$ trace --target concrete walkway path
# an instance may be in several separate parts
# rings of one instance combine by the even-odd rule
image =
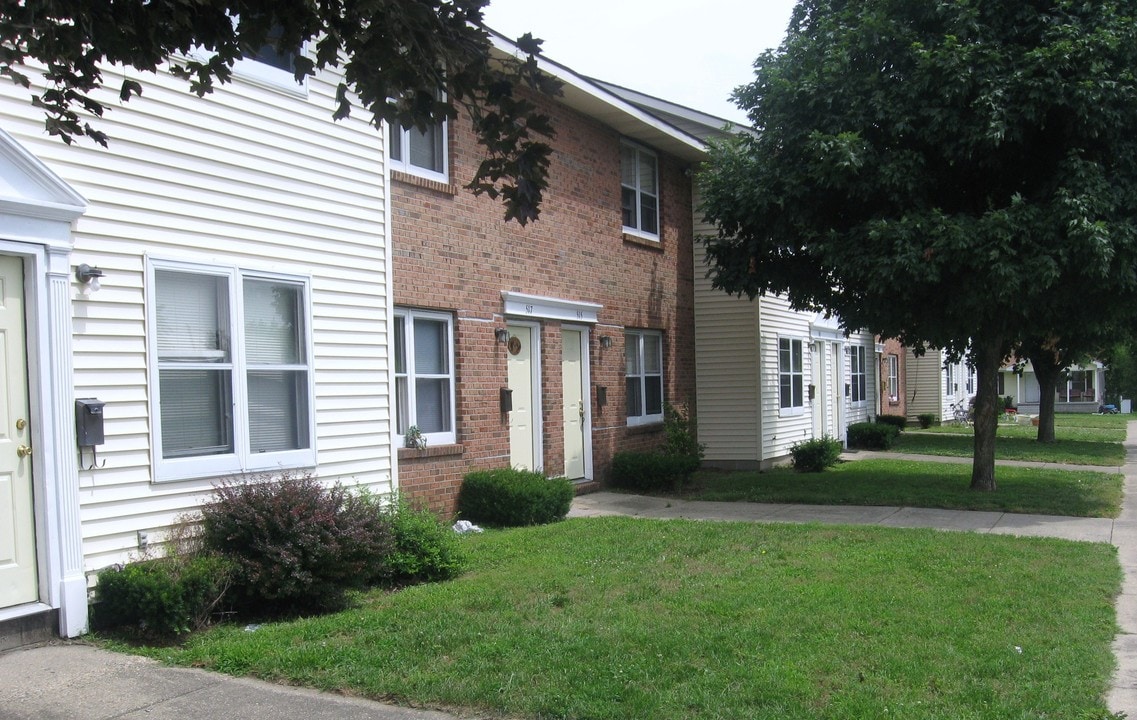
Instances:
[[[166,667],[149,659],[110,652],[80,643],[63,642],[0,653],[0,719],[10,720],[292,720],[456,720],[451,714],[407,708],[192,669]],[[1039,536],[1112,543],[1117,547],[1126,578],[1116,606],[1120,631],[1114,645],[1119,665],[1108,700],[1110,709],[1137,718],[1137,421],[1129,423],[1123,511],[1118,520],[892,507],[858,507],[680,501],[603,492],[577,497],[569,516],[629,515],[639,517],[776,522],[810,522],[874,525]],[[927,456],[907,456],[920,459],[953,462],[957,459]],[[849,459],[872,457],[876,453],[855,453]],[[1109,468],[1069,467],[1073,469],[1113,470]]]

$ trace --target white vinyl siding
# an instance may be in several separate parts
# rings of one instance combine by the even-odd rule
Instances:
[[[147,313],[154,303],[147,285],[147,257],[201,265],[242,267],[269,277],[308,277],[314,435],[317,474],[323,481],[366,486],[381,494],[394,490],[391,438],[392,393],[388,371],[388,265],[385,221],[384,138],[360,113],[340,122],[332,121],[338,77],[324,74],[309,79],[305,98],[236,79],[203,99],[193,95],[184,81],[162,72],[143,76],[144,95],[114,106],[93,123],[111,136],[106,149],[84,140],[70,146],[43,133],[43,116],[14,84],[0,84],[0,111],[5,129],[90,201],[88,212],[76,222],[71,267],[83,262],[103,269],[102,289],[85,299],[73,298],[74,395],[104,400],[106,442],[98,448],[99,469],[89,469],[90,454],[79,471],[84,563],[92,571],[138,555],[138,531],[146,531],[154,545],[178,517],[197,508],[210,494],[217,476],[154,484],[151,437],[161,418],[151,414],[151,396],[162,391],[149,383]],[[124,78],[115,68],[102,68],[108,87],[117,87]]]
[[[456,438],[454,419],[455,412],[453,344],[453,318],[450,314],[402,309],[397,309],[395,315],[394,338],[397,422],[396,433],[404,437],[409,427],[417,427],[428,444],[434,445],[454,443]]]
[[[655,331],[627,331],[625,335],[626,385],[626,405],[627,423],[631,426],[662,422],[663,418],[663,362],[662,333]]]
[[[658,240],[659,230],[659,177],[658,158],[655,153],[640,146],[623,141],[620,146],[621,176],[621,202],[624,231]]]

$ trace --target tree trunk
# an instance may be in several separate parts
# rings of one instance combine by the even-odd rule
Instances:
[[[978,386],[974,409],[974,443],[973,468],[970,490],[993,493],[996,489],[995,466],[995,445],[998,417],[997,375],[1004,357],[1002,340],[995,339],[973,346],[972,360],[978,376]]]
[[[1055,443],[1055,401],[1058,381],[1061,376],[1063,368],[1061,358],[1051,350],[1041,349],[1028,355],[1040,388],[1039,417],[1037,441],[1043,443]]]

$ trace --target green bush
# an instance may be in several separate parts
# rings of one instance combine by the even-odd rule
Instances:
[[[361,587],[383,574],[382,564],[395,544],[387,515],[375,511],[374,503],[364,496],[352,495],[340,486],[327,487],[313,476],[285,474],[277,479],[268,475],[229,479],[216,487],[214,499],[202,507],[202,542],[205,549],[228,558],[234,565],[234,599],[273,613],[329,609],[342,606],[347,589]]]
[[[93,622],[97,628],[125,628],[145,639],[170,639],[180,634],[201,628],[208,624],[211,614],[229,588],[232,567],[226,560],[215,556],[162,558],[109,567],[99,572],[93,608]]]
[[[920,429],[927,429],[937,422],[937,418],[934,414],[928,413],[925,413],[917,415],[917,419]]]
[[[875,422],[880,424],[884,424],[896,427],[901,433],[907,427],[907,417],[899,415],[881,414],[876,417]]]
[[[399,496],[387,509],[394,536],[394,547],[386,560],[383,580],[400,584],[448,579],[462,573],[466,566],[466,559],[461,547],[459,535],[429,510],[413,507]]]
[[[567,514],[574,496],[574,489],[570,481],[562,477],[550,478],[540,472],[508,468],[474,471],[465,475],[458,497],[458,511],[461,518],[477,523],[503,527],[545,524],[563,519]]]
[[[850,424],[847,429],[847,440],[849,447],[873,450],[886,450],[890,448],[900,432],[896,427],[889,425],[865,422]]]
[[[793,445],[790,451],[794,468],[801,472],[820,472],[836,464],[843,447],[840,442],[828,436],[821,437],[799,442]]]
[[[666,404],[664,410],[664,425],[665,439],[662,449],[663,455],[695,458],[696,468],[704,456],[706,444],[698,442],[696,434],[696,422],[685,406],[678,407]]]
[[[652,492],[657,491],[679,491],[684,483],[699,466],[700,460],[696,457],[645,452],[618,452],[613,457],[609,481],[613,487],[636,491]]]

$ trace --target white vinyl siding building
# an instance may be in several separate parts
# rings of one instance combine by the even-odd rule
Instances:
[[[10,83],[0,84],[0,126],[89,202],[73,229],[70,266],[85,263],[102,269],[101,289],[85,298],[72,277],[73,395],[105,401],[105,443],[99,446],[97,467],[87,452],[77,477],[57,479],[78,486],[83,568],[89,572],[138,556],[141,533],[160,543],[169,524],[204,501],[218,477],[241,471],[310,472],[325,480],[387,492],[396,486],[392,456],[392,406],[387,338],[391,316],[383,136],[360,116],[333,122],[336,77],[318,76],[297,90],[282,91],[238,77],[200,99],[182,81],[161,72],[131,75],[145,84],[145,95],[111,107],[96,124],[111,137],[108,149],[81,140],[71,147],[44,134],[42,114],[30,105],[26,92]],[[192,389],[214,387],[212,400],[190,407]],[[178,313],[175,308],[208,298],[214,306]],[[122,77],[107,68],[105,84],[116,88]],[[209,341],[209,332],[227,334],[232,342]],[[237,410],[229,421],[222,418],[227,403]],[[269,319],[268,335],[257,331]]]

